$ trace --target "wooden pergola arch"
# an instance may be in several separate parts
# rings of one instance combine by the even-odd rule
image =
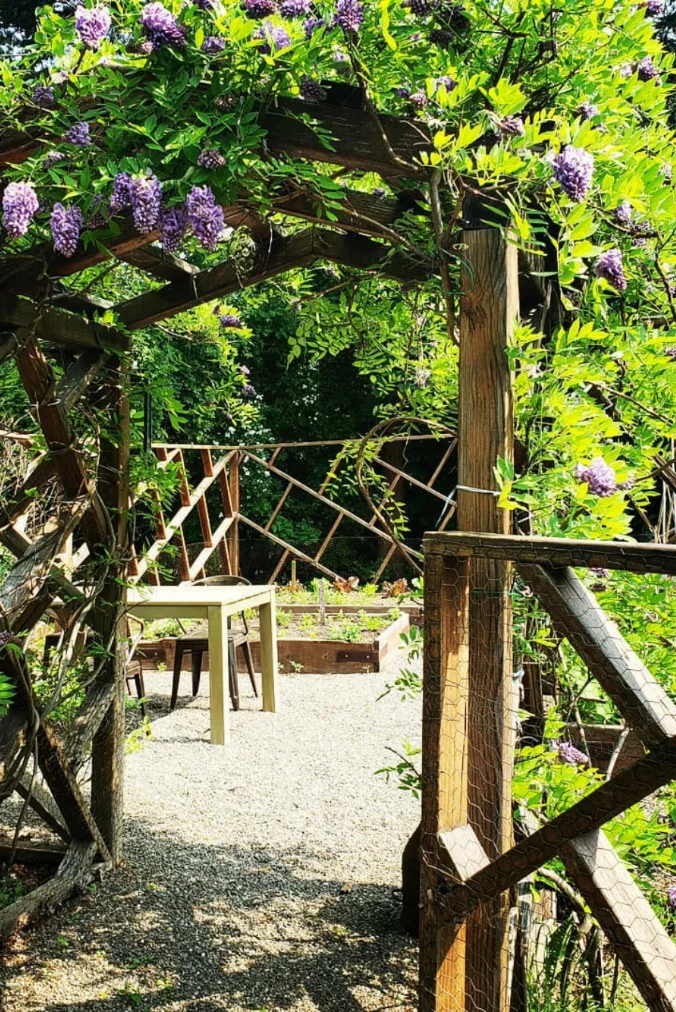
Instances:
[[[18,650],[0,650],[0,666],[16,686],[16,700],[0,723],[0,798],[15,790],[28,801],[64,844],[53,849],[59,872],[43,887],[33,892],[27,906],[0,912],[0,935],[9,933],[23,917],[64,897],[88,876],[94,863],[117,861],[121,856],[125,655],[125,569],[129,556],[129,429],[122,360],[131,347],[133,331],[277,275],[324,259],[412,284],[430,277],[439,264],[411,253],[397,237],[397,221],[410,210],[425,214],[423,195],[406,188],[391,197],[347,189],[335,222],[328,224],[317,199],[293,189],[272,199],[271,213],[308,222],[307,228],[286,236],[244,197],[224,210],[228,226],[248,229],[257,248],[253,267],[245,276],[229,261],[202,270],[152,244],[157,235],[140,235],[123,219],[117,236],[63,259],[41,245],[0,261],[0,363],[13,355],[47,447],[0,514],[0,542],[18,559],[0,589],[0,629],[19,645],[48,609],[57,604],[77,624],[91,627],[104,652],[69,741],[63,743],[36,710],[24,657]],[[506,534],[505,519],[494,500],[473,490],[495,488],[495,458],[511,459],[513,439],[506,346],[515,317],[540,312],[555,320],[559,311],[556,278],[544,276],[540,259],[532,265],[488,221],[493,202],[471,196],[451,240],[462,251],[460,461],[463,486],[457,498],[465,529]],[[428,179],[428,169],[403,173],[401,163],[412,164],[431,144],[422,125],[385,116],[378,123],[360,107],[282,99],[274,109],[262,109],[259,120],[271,152],[378,174],[395,186]],[[115,306],[67,288],[67,279],[112,256],[165,283]],[[32,541],[21,529],[20,518],[48,482],[57,479],[62,492],[57,513]],[[79,528],[90,555],[91,596],[73,582],[58,558],[68,535]],[[81,441],[71,415],[78,402],[88,397],[108,413],[109,425],[96,447]],[[40,144],[27,122],[25,130],[0,134],[0,166],[21,163]],[[92,745],[91,803],[84,797],[76,775],[78,758]],[[433,944],[424,950],[421,968],[426,987],[439,973]],[[485,805],[504,827],[506,799],[498,786]],[[438,992],[423,991],[421,1009],[451,1009]],[[35,753],[48,794],[27,776],[28,760]],[[126,329],[97,323],[94,318],[103,309],[112,309]],[[324,147],[307,119],[307,113],[333,139],[331,151]],[[472,945],[482,948],[481,930],[494,948],[494,932],[475,925]],[[496,761],[509,767],[509,742],[496,743]],[[53,362],[55,352],[66,366],[59,379]],[[487,680],[503,678],[503,666],[486,673]],[[492,995],[488,1008],[500,1008],[498,996]],[[497,610],[494,619],[499,627],[505,616]],[[495,578],[486,566],[485,581]]]

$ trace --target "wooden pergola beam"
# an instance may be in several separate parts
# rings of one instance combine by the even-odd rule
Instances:
[[[260,250],[257,266],[247,275],[242,276],[236,264],[227,262],[205,270],[192,277],[143,294],[118,305],[115,310],[124,324],[133,331],[199,305],[222,297],[228,293],[252,286],[293,269],[309,266],[317,260],[323,259],[365,270],[380,270],[384,275],[408,282],[422,279],[431,273],[432,265],[428,262],[417,262],[399,253],[392,254],[391,248],[366,237],[339,233],[310,227],[289,237],[276,237],[268,247]]]
[[[97,323],[91,322],[81,317],[59,309],[43,308],[38,311],[36,304],[27,299],[22,299],[5,291],[0,296],[0,327],[22,329],[32,332],[34,336],[52,344],[88,349],[124,351],[129,348],[130,340],[128,336],[115,328]]]

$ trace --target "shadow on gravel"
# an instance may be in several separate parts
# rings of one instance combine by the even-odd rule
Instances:
[[[165,1007],[186,1012],[239,1008],[280,1012],[299,1006],[324,1012],[361,1012],[365,1009],[414,1009],[416,947],[399,926],[400,905],[390,888],[374,884],[349,885],[322,877],[322,870],[331,867],[332,854],[318,849],[275,849],[273,840],[267,849],[186,843],[164,835],[153,835],[141,821],[128,820],[126,849],[133,866],[113,872],[94,894],[71,902],[38,931],[30,948],[39,953],[39,963],[61,961],[73,964],[67,975],[77,981],[79,959],[101,960],[95,976],[100,998],[45,1005],[47,1012],[96,1012],[133,1008],[149,1010]],[[0,973],[7,985],[16,972],[9,959]],[[91,961],[85,978],[92,984]]]

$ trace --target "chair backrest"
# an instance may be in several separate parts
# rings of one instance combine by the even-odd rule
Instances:
[[[251,581],[244,577],[239,575],[228,575],[222,574],[193,581],[194,586],[204,585],[223,586],[250,585]]]

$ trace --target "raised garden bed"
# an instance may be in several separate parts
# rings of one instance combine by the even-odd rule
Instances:
[[[279,671],[288,673],[305,671],[310,673],[378,671],[386,658],[401,646],[401,634],[407,632],[411,624],[409,613],[396,608],[374,607],[369,608],[326,606],[324,625],[320,620],[320,609],[309,605],[293,606],[282,604],[278,611],[278,645]],[[145,667],[173,669],[176,636],[163,636],[142,641],[138,648]],[[260,671],[260,645],[257,635],[257,620],[255,614],[248,618],[254,665]],[[169,622],[152,624],[165,632],[174,631]],[[190,669],[189,655],[183,662],[184,669]],[[239,670],[245,670],[243,659],[239,656]],[[188,630],[191,623],[184,623]]]

